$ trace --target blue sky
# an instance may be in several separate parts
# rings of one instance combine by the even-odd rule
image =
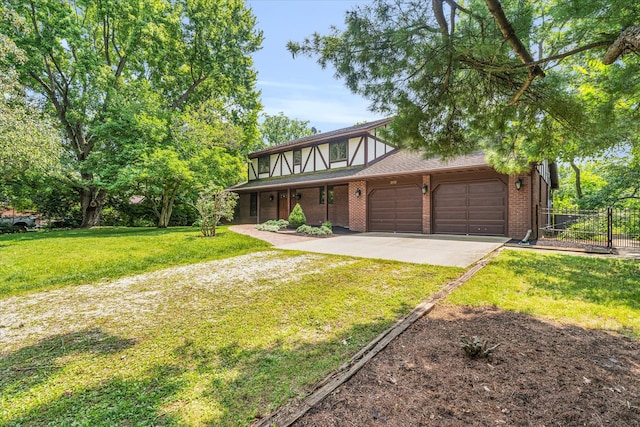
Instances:
[[[258,73],[258,87],[262,92],[262,101],[265,113],[272,115],[282,112],[288,117],[303,120],[308,120],[310,125],[324,132],[350,126],[358,122],[374,120],[383,117],[368,110],[368,101],[361,97],[353,94],[345,87],[343,82],[334,78],[332,68],[322,69],[314,59],[305,57],[293,58],[286,48],[286,43],[291,40],[300,41],[314,32],[327,34],[331,25],[343,27],[345,12],[357,4],[367,4],[369,0],[248,0],[247,4],[251,7],[265,38],[262,50],[254,55],[254,65]]]

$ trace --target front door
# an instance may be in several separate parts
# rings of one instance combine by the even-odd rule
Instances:
[[[278,218],[281,219],[288,220],[289,215],[288,202],[288,195],[286,191],[283,191],[278,193]]]

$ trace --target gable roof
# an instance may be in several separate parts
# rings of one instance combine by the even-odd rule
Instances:
[[[488,167],[484,153],[478,152],[468,155],[458,156],[449,160],[444,160],[438,157],[430,158],[424,158],[420,152],[399,149],[393,151],[379,160],[354,175],[355,178],[417,173],[422,172],[432,172],[452,169],[456,169],[474,167]]]
[[[260,156],[277,152],[287,149],[301,148],[323,142],[351,137],[365,134],[376,128],[386,125],[392,121],[391,117],[379,120],[327,132],[323,132],[293,140],[265,148],[261,150],[255,151],[249,154],[248,158],[255,158]]]

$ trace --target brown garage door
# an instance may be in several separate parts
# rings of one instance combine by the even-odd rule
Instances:
[[[422,233],[422,196],[421,189],[416,185],[409,185],[407,186],[402,186],[382,188],[374,188],[369,195],[368,204],[368,230],[379,232],[393,232]]]
[[[434,233],[451,234],[492,235],[506,235],[507,202],[507,186],[499,179],[462,183],[452,183],[442,184],[435,188],[433,194],[433,225]]]

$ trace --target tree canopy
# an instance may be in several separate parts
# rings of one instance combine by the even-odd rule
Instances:
[[[23,51],[18,48],[13,41],[0,33],[0,195],[3,200],[13,198],[9,191],[9,187],[24,184],[21,179],[27,174],[32,175],[39,172],[46,172],[58,169],[61,152],[59,145],[60,137],[49,121],[34,108],[28,104],[24,88],[19,82],[17,71],[14,64],[20,64],[26,61]],[[3,18],[14,22],[16,26],[24,25],[17,17],[6,14]]]
[[[344,80],[349,89],[370,99],[372,109],[395,116],[388,136],[398,143],[446,158],[484,149],[490,162],[500,171],[513,172],[527,168],[530,163],[544,159],[594,155],[619,143],[637,145],[640,125],[640,3],[623,0],[528,1],[504,0],[471,0],[464,2],[449,0],[375,0],[370,4],[356,7],[345,15],[345,29],[332,28],[328,35],[315,34],[301,42],[290,42],[288,48],[295,55],[315,56],[322,67],[333,66],[337,77]]]
[[[231,147],[238,155],[258,145],[257,116],[260,107],[251,56],[261,46],[262,34],[255,29],[256,20],[242,0],[109,0],[62,2],[55,0],[24,1],[8,0],[3,3],[3,13],[17,17],[24,25],[7,20],[0,22],[0,33],[24,53],[23,61],[14,55],[7,57],[17,73],[18,82],[34,97],[33,105],[50,115],[63,135],[62,146],[73,157],[65,173],[66,181],[79,193],[84,226],[96,225],[108,191],[118,178],[134,166],[161,153],[175,152],[181,144],[177,130],[192,126],[196,122],[218,119],[221,127],[228,126],[241,129]],[[224,114],[198,111],[198,106],[212,104],[223,106]],[[177,157],[185,160],[191,153],[183,150]]]
[[[270,146],[282,143],[313,134],[314,130],[309,127],[309,121],[300,120],[287,117],[282,111],[276,115],[263,114],[264,119],[259,128],[260,134],[265,145]]]

